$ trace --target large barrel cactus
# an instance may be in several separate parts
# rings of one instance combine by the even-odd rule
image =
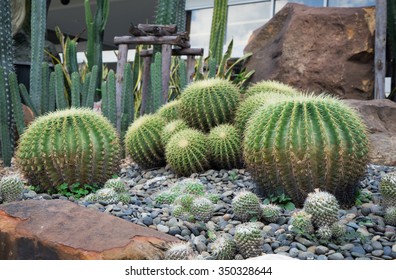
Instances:
[[[234,114],[239,101],[239,91],[237,87],[233,85],[230,81],[221,79],[208,79],[206,80],[198,81],[190,84],[183,92],[180,100],[179,111],[180,116],[192,127],[207,132],[212,128],[220,124],[233,122]]]
[[[246,96],[250,96],[254,95],[258,93],[280,93],[289,96],[293,96],[299,93],[298,92],[295,88],[294,88],[286,84],[282,83],[278,81],[270,80],[265,80],[254,84],[248,88],[245,94]]]
[[[285,192],[292,198],[294,203],[301,206],[304,202],[306,196],[316,188],[326,191],[336,196],[341,205],[349,205],[354,202],[358,181],[365,172],[368,161],[369,144],[365,125],[355,112],[340,101],[326,96],[301,96],[279,102],[260,108],[250,120],[245,131],[244,146],[244,158],[246,166],[259,185],[257,190],[260,195],[278,194]]]
[[[49,190],[63,183],[70,185],[75,183],[86,184],[102,184],[118,172],[120,157],[120,144],[115,130],[107,119],[89,109],[73,109],[54,112],[36,119],[21,136],[16,155],[17,164],[29,180],[31,184]]]

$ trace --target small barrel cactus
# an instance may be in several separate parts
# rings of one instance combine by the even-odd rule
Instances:
[[[270,223],[275,223],[281,215],[281,207],[277,206],[279,205],[271,204],[261,205],[262,211],[262,218],[265,222]]]
[[[173,192],[170,190],[164,190],[166,191],[161,191],[155,195],[155,202],[159,204],[172,204],[175,200],[175,199],[181,194],[177,192]]]
[[[388,207],[385,211],[384,219],[386,224],[396,227],[396,206],[391,206],[393,207]]]
[[[21,179],[17,176],[11,175],[12,176],[7,176],[3,177],[0,181],[0,195],[3,199],[3,203],[7,203],[19,200],[22,198],[22,193],[24,188],[24,184]]]
[[[192,195],[201,196],[205,194],[205,185],[202,184],[201,181],[192,179],[184,179],[181,184],[183,184],[182,191],[184,193],[190,194]]]
[[[162,166],[165,164],[164,149],[161,139],[161,134],[162,130],[165,125],[165,121],[157,115],[146,115],[141,117],[131,124],[128,129],[125,136],[125,146],[126,150],[134,161],[143,168],[152,168]]]
[[[232,209],[234,213],[235,219],[239,220],[243,222],[246,222],[253,218],[259,219],[262,213],[260,201],[257,195],[251,192],[247,191],[241,191],[232,199]]]
[[[118,193],[124,193],[126,190],[126,186],[123,180],[119,178],[114,178],[116,179],[110,179],[107,181],[105,183],[103,187],[105,188],[109,188],[113,189]]]
[[[216,78],[198,81],[192,83],[183,90],[180,100],[179,110],[181,117],[192,127],[207,132],[212,128],[220,124],[233,122],[235,110],[236,110],[239,100],[239,91],[237,87],[233,85],[231,81]]]
[[[180,119],[176,119],[168,123],[163,129],[161,135],[161,139],[164,146],[168,143],[170,138],[175,134],[178,132],[189,128],[185,121]]]
[[[382,204],[386,207],[395,206],[396,208],[396,173],[390,173],[385,175],[384,175],[381,180],[379,185],[379,189],[383,199]]]
[[[218,202],[220,199],[220,195],[216,193],[209,193],[205,196],[214,204],[218,203]]]
[[[334,195],[327,192],[321,191],[317,189],[313,193],[309,193],[305,201],[304,205],[304,209],[307,213],[312,215],[312,221],[313,225],[317,228],[324,226],[330,226],[334,223],[338,221],[338,217],[339,205],[337,200]]]
[[[236,245],[234,240],[229,235],[223,234],[224,235],[218,237],[214,242],[212,248],[212,256],[217,260],[230,260],[234,259],[236,252]]]
[[[178,114],[180,104],[180,100],[174,100],[160,107],[156,114],[166,121],[166,122],[170,122],[179,118],[179,112]]]
[[[256,223],[248,222],[250,223],[239,224],[235,229],[234,239],[236,244],[237,249],[242,256],[246,259],[247,258],[255,257],[261,255],[263,252],[262,246],[264,242],[263,232],[259,228]]]
[[[237,168],[241,166],[242,158],[241,143],[242,141],[241,136],[233,125],[227,124],[222,124],[211,129],[208,138],[208,142],[213,166],[219,169],[228,169]]]
[[[297,206],[302,206],[308,193],[319,187],[336,196],[342,205],[350,205],[354,203],[359,181],[364,174],[368,161],[369,143],[366,126],[356,112],[340,101],[330,97],[322,96],[298,96],[288,98],[284,100],[260,107],[250,119],[246,128],[244,138],[243,152],[245,165],[258,185],[257,193],[263,196],[276,195],[285,193],[292,198],[293,203]]]
[[[165,152],[167,161],[171,168],[179,175],[184,176],[188,176],[194,173],[202,172],[209,168],[210,164],[209,159],[209,153],[206,136],[202,132],[192,129],[185,129],[172,136],[166,146],[166,152]]]
[[[93,203],[97,201],[98,201],[98,199],[96,193],[91,193],[87,195],[84,198],[85,201],[88,202]]]
[[[198,197],[193,200],[190,210],[191,214],[193,215],[195,219],[199,221],[208,222],[213,216],[214,210],[214,206],[212,202],[206,198],[204,197]]]
[[[131,201],[131,197],[129,193],[127,192],[120,192],[122,193],[118,193],[118,201],[124,203],[122,204],[128,205]]]
[[[250,96],[254,95],[258,93],[278,93],[290,96],[299,95],[298,91],[294,88],[286,84],[276,81],[272,80],[268,80],[264,81],[261,81],[255,84],[254,84],[248,88],[245,94],[246,96]]]
[[[39,186],[45,190],[53,189],[64,183],[71,186],[76,183],[83,185],[103,184],[119,171],[120,151],[120,146],[116,131],[108,120],[99,114],[89,109],[77,108],[59,110],[36,119],[21,136],[18,148],[16,152],[16,160],[17,164],[29,180],[31,185]]]
[[[97,201],[102,202],[106,204],[110,204],[117,203],[119,200],[119,195],[114,189],[110,188],[101,188],[103,189],[99,189],[96,193],[95,192]]]
[[[186,211],[190,211],[191,209],[191,207],[195,198],[195,196],[190,194],[182,194],[184,195],[179,195],[175,200],[173,204],[176,205],[181,205]]]
[[[313,227],[311,219],[312,215],[307,213],[303,210],[297,212],[294,212],[290,220],[290,230],[298,234],[308,234],[308,235],[314,232],[314,227]]]
[[[191,243],[181,242],[179,243],[172,243],[169,247],[165,252],[164,256],[165,260],[189,260],[194,258],[195,254],[190,244]]]
[[[337,239],[340,238],[344,237],[347,232],[347,230],[346,225],[339,222],[336,222],[331,225],[332,236]]]
[[[324,225],[324,226],[319,227],[316,233],[317,237],[323,240],[328,240],[332,238],[332,230],[328,225]]]

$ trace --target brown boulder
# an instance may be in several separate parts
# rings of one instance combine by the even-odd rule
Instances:
[[[344,100],[345,103],[359,112],[368,128],[371,145],[370,162],[375,164],[396,166],[396,103],[386,99],[382,100]]]
[[[168,242],[180,240],[172,236],[164,234],[152,229],[145,228],[119,218],[77,205],[69,201],[57,200],[44,201],[28,200],[0,205],[0,259],[56,259],[60,260],[73,259],[91,259],[95,260],[106,259],[162,259],[164,246]]]
[[[373,98],[374,72],[374,45],[375,7],[352,8],[326,7],[310,7],[299,4],[289,3],[276,14],[268,23],[254,31],[244,51],[254,53],[246,65],[248,71],[255,70],[251,82],[257,82],[263,80],[277,80],[295,87],[301,90],[319,93],[326,92],[344,99],[369,99]]]

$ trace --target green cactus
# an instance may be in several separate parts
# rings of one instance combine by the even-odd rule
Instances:
[[[186,4],[186,0],[177,0],[176,7],[175,23],[177,26],[177,28],[178,32],[182,32],[186,31],[186,12],[185,8]]]
[[[18,83],[16,74],[12,71],[9,76],[9,81],[10,89],[12,97],[12,109],[14,114],[14,118],[18,133],[20,135],[24,132],[25,128],[24,114],[23,111],[22,104],[19,91]]]
[[[176,192],[173,192],[169,190],[165,190],[167,191],[162,191],[155,195],[155,202],[158,204],[172,204],[175,200],[180,194]]]
[[[186,87],[188,83],[187,76],[187,65],[185,60],[181,59],[180,58],[178,66],[179,65],[178,71],[179,79],[179,80],[180,91],[183,91]]]
[[[213,216],[214,210],[214,206],[212,202],[208,199],[204,197],[198,197],[193,200],[190,211],[196,220],[204,222],[208,222]]]
[[[291,228],[290,226],[291,231],[292,231],[298,234],[312,234],[314,230],[314,228],[311,221],[312,215],[303,210],[296,212],[292,215],[290,222]]]
[[[230,235],[224,234],[223,234],[214,241],[212,248],[212,256],[217,260],[233,260],[236,254],[236,246],[235,242]]]
[[[98,197],[97,197],[96,193],[91,193],[87,195],[84,198],[85,201],[88,202],[93,203],[97,201],[98,201]]]
[[[316,233],[317,237],[321,239],[322,240],[328,240],[332,238],[332,229],[327,225],[322,225],[324,226],[319,227]]]
[[[396,227],[396,207],[394,206],[390,207],[389,207],[385,210],[384,221],[385,219],[385,224],[389,225],[394,226]]]
[[[386,207],[395,206],[396,208],[396,173],[390,173],[385,175],[384,175],[381,180],[379,185],[379,189],[382,197],[382,204]]]
[[[68,37],[66,41],[65,47],[66,51],[64,52],[66,53],[65,58],[66,65],[68,73],[72,73],[80,71],[79,70],[77,59],[77,40],[75,39],[72,40]]]
[[[3,177],[0,181],[0,195],[3,199],[3,203],[7,203],[19,200],[22,198],[22,193],[24,188],[24,184],[18,176],[5,176],[7,177]]]
[[[183,195],[179,195],[175,200],[173,204],[174,206],[179,205],[181,205],[185,211],[189,212],[191,211],[191,207],[195,198],[197,198],[193,195],[189,194],[181,194]]]
[[[216,193],[207,193],[206,197],[214,204],[217,204],[220,199],[220,195]]]
[[[324,96],[300,96],[277,102],[260,108],[251,118],[245,131],[243,150],[244,159],[247,169],[258,184],[257,193],[264,196],[275,195],[285,193],[292,198],[294,204],[298,206],[302,205],[308,193],[319,187],[335,195],[342,205],[349,205],[354,203],[359,179],[364,175],[368,159],[369,145],[366,127],[355,111],[336,99]]]
[[[212,20],[209,47],[209,52],[211,57],[215,59],[217,65],[219,65],[223,54],[223,47],[225,39],[226,31],[227,20],[228,6],[228,0],[214,0],[214,6]]]
[[[184,221],[193,221],[194,219],[194,218],[187,209],[186,209],[181,205],[174,205],[172,208],[172,214],[174,217]]]
[[[141,117],[131,124],[125,136],[125,146],[126,150],[137,164],[143,168],[152,168],[165,165],[164,148],[161,141],[161,134],[162,130],[165,125],[165,121],[156,115],[146,115]]]
[[[195,254],[190,244],[191,243],[181,242],[179,243],[172,243],[169,247],[165,252],[164,257],[167,260],[188,260],[193,258]]]
[[[290,86],[283,83],[277,81],[273,81],[269,80],[270,81],[262,81],[255,84],[249,87],[245,93],[246,96],[251,96],[260,93],[265,93],[263,94],[270,93],[278,93],[289,96],[293,96],[301,94],[297,91],[297,90]]]
[[[198,196],[203,196],[205,193],[205,187],[201,182],[201,181],[193,179],[184,179],[184,180],[180,182],[181,186],[181,192],[184,193],[193,195]]]
[[[262,217],[265,222],[270,223],[274,223],[278,220],[281,215],[281,207],[277,206],[279,205],[271,204],[272,203],[264,205],[261,206],[262,210]]]
[[[60,110],[38,118],[30,125],[21,137],[16,156],[17,164],[29,180],[32,185],[39,186],[45,190],[52,189],[64,183],[71,185],[78,183],[82,185],[103,184],[113,175],[119,171],[120,147],[116,132],[107,119],[89,109],[73,108],[66,110]]]
[[[178,112],[179,108],[180,100],[174,100],[160,107],[158,111],[157,110],[157,114],[167,122],[169,122],[168,123],[177,119],[179,119],[179,114]]]
[[[339,222],[336,222],[331,225],[332,237],[336,238],[337,239],[344,237],[346,235],[347,231],[346,225]]]
[[[324,191],[319,191],[317,188],[314,193],[309,193],[304,203],[304,209],[307,213],[312,215],[312,221],[313,225],[317,228],[324,226],[330,226],[334,223],[338,221],[338,217],[339,205],[337,200],[334,195]]]
[[[105,101],[107,104],[104,106],[107,107],[107,111],[105,116],[110,120],[114,127],[117,127],[117,122],[116,101],[116,81],[115,74],[113,70],[110,70],[107,76],[107,85],[106,92],[107,100],[101,100],[103,101],[101,102]]]
[[[162,79],[162,56],[161,52],[157,52],[154,57],[154,60],[150,68],[151,80],[150,108],[150,112],[155,112],[168,100],[165,100],[163,96]]]
[[[76,108],[80,107],[81,103],[80,99],[81,93],[81,89],[80,76],[78,72],[73,72],[71,76],[71,107],[75,107]]]
[[[237,130],[233,125],[228,124],[224,124],[218,126],[211,129],[208,136],[208,142],[211,155],[212,165],[218,169],[231,169],[240,167],[242,163],[242,155],[241,146],[242,140],[240,135]]]
[[[92,108],[93,108],[94,104],[95,97],[96,91],[98,87],[97,83],[98,81],[98,75],[99,67],[96,65],[94,65],[91,71],[87,77],[85,82],[88,83],[86,87],[87,92],[82,91],[86,94],[85,103],[85,107]],[[84,89],[84,84],[83,86],[83,91]]]
[[[179,108],[180,116],[192,127],[207,132],[212,128],[220,124],[233,122],[234,118],[234,114],[239,101],[239,90],[230,81],[219,79],[207,79],[209,80],[196,81],[188,85],[183,92],[180,99],[181,101]]]
[[[106,188],[114,189],[117,193],[122,193],[126,191],[126,185],[122,179],[120,178],[113,178],[115,179],[110,179],[106,181],[103,187]]]
[[[69,106],[66,98],[65,95],[64,76],[62,66],[61,64],[57,64],[56,66],[55,64],[55,71],[50,74],[55,76],[52,79],[52,83],[53,81],[54,85],[50,86],[55,89],[56,104],[56,108],[59,110],[67,109]],[[34,106],[38,113],[40,114],[40,110],[35,106]],[[34,102],[33,105],[35,105]]]
[[[124,205],[128,205],[131,201],[131,197],[129,193],[127,192],[121,192],[123,193],[118,193],[118,201],[123,203]]]
[[[42,65],[42,77],[41,81],[42,85],[41,102],[41,115],[43,115],[49,112],[54,111],[55,103],[54,99],[52,99],[54,96],[54,91],[51,91],[50,86],[50,76],[49,65],[47,62],[43,62]],[[74,88],[75,86],[74,90],[77,90],[76,84],[75,82]],[[78,94],[80,94],[79,91],[79,87],[78,90]],[[80,82],[78,80],[78,86]],[[77,100],[79,100],[79,95]],[[53,102],[53,104],[50,103]]]
[[[172,136],[166,146],[165,153],[167,161],[171,168],[179,175],[184,176],[188,176],[194,173],[202,172],[209,168],[210,165],[209,160],[209,154],[206,136],[203,133],[193,129],[185,129]]]
[[[134,104],[135,100],[134,95],[134,84],[132,71],[132,67],[130,63],[127,63],[124,68],[123,80],[122,91],[122,101],[121,124],[121,134],[123,139],[127,130],[129,126],[134,120],[135,108]]]
[[[98,201],[106,204],[110,204],[117,203],[119,200],[119,195],[114,189],[110,188],[103,188],[101,189],[100,189],[95,193],[97,202]]]
[[[262,213],[260,205],[260,201],[258,197],[254,193],[247,191],[243,190],[238,193],[233,199],[231,204],[235,219],[245,222],[249,221],[253,218],[259,219]]]
[[[256,223],[248,222],[250,223],[239,224],[235,229],[234,239],[236,244],[237,249],[242,256],[246,259],[247,258],[256,257],[262,254],[263,252],[262,246],[264,242],[263,232],[259,228]]]
[[[161,139],[164,146],[166,146],[173,135],[181,131],[189,128],[185,121],[181,119],[177,119],[177,120],[172,121],[167,124],[166,125],[163,129],[161,135]]]

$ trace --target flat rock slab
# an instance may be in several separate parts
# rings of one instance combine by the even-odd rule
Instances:
[[[98,260],[105,259],[133,259],[137,260],[148,259],[162,259],[165,246],[167,242],[179,242],[177,238],[151,229],[142,227],[116,217],[77,205],[71,202],[62,200],[28,200],[0,205],[0,259],[43,259],[47,260],[86,259]]]

